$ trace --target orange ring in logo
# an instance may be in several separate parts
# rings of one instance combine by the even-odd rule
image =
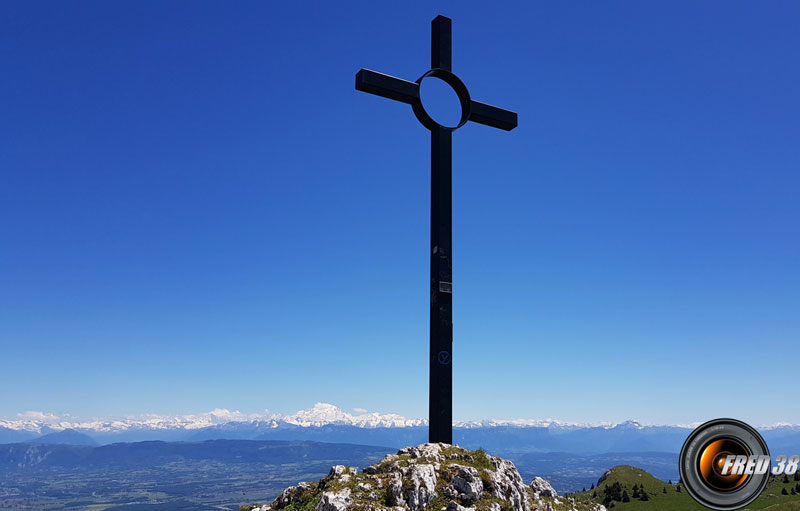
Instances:
[[[734,474],[722,475],[722,469],[728,455],[739,455],[748,456],[751,454],[747,448],[737,441],[729,438],[722,438],[711,442],[703,448],[702,453],[698,462],[700,472],[704,481],[711,487],[717,490],[724,491],[731,491],[736,489],[743,485],[747,480],[749,476],[745,474],[738,475]]]

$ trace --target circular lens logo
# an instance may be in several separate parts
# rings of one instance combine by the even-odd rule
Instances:
[[[681,450],[679,467],[681,479],[690,495],[699,503],[715,510],[734,510],[746,506],[759,496],[768,482],[771,463],[767,446],[760,434],[753,428],[743,422],[733,419],[717,419],[702,424],[689,435]]]

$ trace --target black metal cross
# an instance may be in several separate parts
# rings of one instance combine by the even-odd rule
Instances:
[[[430,383],[429,406],[429,441],[452,444],[452,208],[451,178],[452,170],[452,132],[470,121],[509,131],[517,126],[517,113],[472,100],[464,84],[451,70],[451,19],[440,15],[432,21],[431,67],[415,83],[362,68],[356,75],[356,89],[362,91],[410,104],[418,120],[431,131],[431,232],[430,295]],[[436,77],[448,83],[457,93],[462,109],[460,121],[457,126],[443,126],[434,121],[424,109],[420,97],[420,85],[426,77]]]

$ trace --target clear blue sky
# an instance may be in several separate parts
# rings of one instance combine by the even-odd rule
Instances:
[[[289,413],[318,401],[424,418],[427,412],[429,137],[406,105],[354,91],[354,75],[361,66],[414,80],[428,68],[430,19],[440,13],[454,18],[454,68],[474,98],[519,111],[519,129],[508,133],[472,123],[454,136],[454,416],[459,419],[542,417],[586,421],[637,419],[647,422],[686,422],[730,415],[759,424],[782,420],[800,423],[800,409],[793,405],[800,326],[800,66],[800,8],[795,2],[514,2],[422,2],[400,9],[384,2],[17,2],[0,5],[0,417],[31,409],[88,416],[140,413],[189,413],[221,408]]]

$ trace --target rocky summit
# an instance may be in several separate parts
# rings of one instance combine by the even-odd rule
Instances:
[[[359,472],[357,468],[340,465],[332,467],[331,472],[316,483],[304,482],[283,490],[272,504],[242,506],[241,511],[364,511],[369,510],[462,511],[561,511],[577,509],[584,511],[605,511],[605,507],[592,504],[579,506],[571,499],[560,498],[550,484],[540,477],[534,478],[530,485],[526,485],[513,463],[507,460],[489,455],[482,450],[469,451],[460,447],[438,443],[427,443],[414,447],[406,447]]]

